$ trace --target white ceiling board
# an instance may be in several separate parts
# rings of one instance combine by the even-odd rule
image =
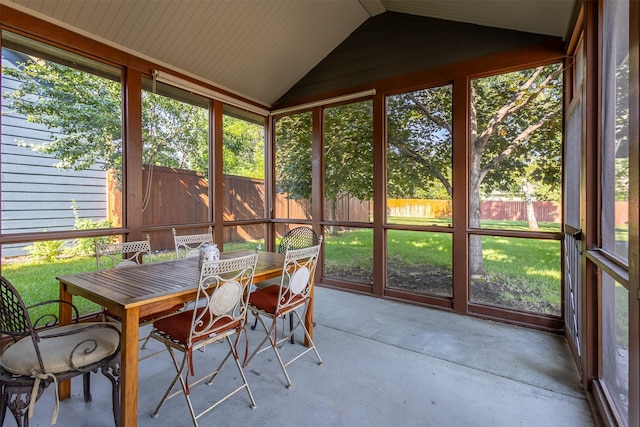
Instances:
[[[371,16],[391,11],[563,37],[570,18],[574,0],[245,0],[241,1],[213,0],[0,0],[0,3],[8,4],[111,45],[269,106],[277,100]]]
[[[564,37],[575,2],[571,0],[379,0],[386,10],[455,21],[533,33]]]

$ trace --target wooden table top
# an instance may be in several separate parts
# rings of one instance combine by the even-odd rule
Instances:
[[[95,271],[57,277],[60,283],[65,286],[67,291],[74,295],[79,295],[111,309],[125,310],[133,307],[160,301],[193,294],[198,286],[199,278],[198,257],[146,264],[138,266]],[[268,252],[258,252],[259,256],[254,278],[256,282],[281,275],[284,259],[284,255]],[[220,253],[221,259],[249,255],[256,252],[251,250],[241,250]]]

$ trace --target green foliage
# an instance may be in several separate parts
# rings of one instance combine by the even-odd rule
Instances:
[[[546,66],[477,79],[472,82],[473,104],[475,132],[471,139],[472,159],[475,155],[479,160],[473,167],[477,168],[477,183],[473,183],[486,195],[495,191],[511,193],[520,192],[524,182],[533,183],[538,196],[545,194],[556,194],[550,199],[556,199],[560,181],[562,146],[562,84],[561,67],[555,64]],[[555,193],[549,193],[551,186]]]
[[[94,254],[95,250],[95,242],[102,243],[110,243],[116,240],[114,236],[102,236],[104,237],[90,238],[79,238],[74,240],[74,244],[72,250],[75,255],[86,256],[90,256]],[[106,218],[96,221],[89,218],[85,219],[80,218],[79,212],[79,208],[75,200],[72,200],[72,207],[75,219],[74,230],[83,230],[108,228],[112,226],[111,222]]]
[[[260,179],[264,178],[264,127],[260,125],[236,118],[228,115],[223,115],[223,173],[226,174]]]
[[[3,275],[15,286],[27,306],[40,302],[59,299],[59,283],[55,278],[62,275],[72,274],[95,270],[95,259],[88,257],[73,257],[47,261],[39,260],[30,260],[23,262],[3,263],[2,268]],[[101,310],[98,305],[80,297],[74,297],[73,302],[78,308],[81,315]],[[57,305],[48,305],[30,311],[30,316],[34,319],[47,313],[57,314]]]
[[[32,150],[52,155],[59,160],[57,167],[78,170],[83,170],[99,163],[103,168],[120,170],[122,163],[122,100],[120,83],[92,75],[88,73],[49,61],[34,60],[20,64],[14,69],[3,66],[2,73],[18,80],[21,84],[15,91],[6,93],[9,109],[27,117],[28,121],[45,125],[52,132],[50,136],[51,141],[45,144],[32,144],[27,146]]]
[[[347,195],[362,200],[371,200],[373,196],[373,110],[371,101],[363,101],[325,109],[324,118],[324,193],[326,200],[334,202]]]
[[[64,242],[56,240],[48,240],[46,241],[39,241],[35,242],[31,245],[25,247],[25,249],[30,255],[36,259],[40,260],[51,261],[55,260],[58,256],[62,254]]]
[[[209,173],[208,110],[199,106],[157,94],[145,91],[142,96],[142,120],[143,164],[153,165],[198,171],[207,177]]]
[[[387,193],[389,198],[410,198],[451,199],[452,195],[451,173],[453,144],[451,131],[452,115],[452,85],[441,86],[392,96],[387,99]]]
[[[276,192],[285,193],[290,198],[294,200],[306,199],[311,201],[312,187],[312,160],[311,156],[312,142],[312,115],[310,111],[280,118],[276,121],[275,130],[276,145],[275,150],[276,162],[275,166],[276,186]]]

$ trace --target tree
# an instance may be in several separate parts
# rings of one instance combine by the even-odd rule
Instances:
[[[474,80],[471,88],[470,137],[470,227],[480,228],[481,193],[497,189],[507,189],[524,176],[537,176],[542,183],[558,182],[561,169],[560,145],[562,96],[561,68],[558,64]],[[481,236],[472,236],[470,240],[470,271],[472,275],[484,274]]]
[[[34,151],[54,155],[59,161],[56,167],[77,170],[87,169],[97,164],[102,164],[105,169],[122,170],[122,104],[121,87],[119,83],[49,61],[41,61],[36,59],[17,64],[15,68],[3,66],[2,73],[19,81],[20,85],[15,91],[3,94],[8,101],[7,108],[25,116],[29,122],[41,124],[51,130],[50,142],[42,145],[21,143]]]
[[[311,201],[312,189],[312,115],[308,112],[278,118],[275,128],[276,141],[275,154],[276,160],[275,164],[276,172],[276,192],[287,195],[291,200],[306,200]]]
[[[223,118],[223,137],[224,141],[223,150],[224,165],[223,173],[229,175],[235,175],[253,178],[264,178],[264,126],[226,115]]]
[[[469,181],[470,227],[481,228],[481,198],[495,191],[525,194],[530,198],[544,193],[557,195],[561,164],[561,121],[562,93],[561,68],[558,64],[477,79],[472,82],[470,106],[470,136]],[[391,197],[442,197],[444,190],[449,197],[453,197],[452,173],[452,98],[450,85],[393,96],[387,99],[387,184],[387,194]],[[325,175],[325,198],[333,191],[335,197],[346,193],[370,198],[371,182],[356,178],[368,175],[366,168],[372,165],[370,154],[370,116],[353,114],[362,103],[340,108],[345,114],[332,123],[325,112],[325,168],[329,168],[330,181]],[[300,138],[293,126],[278,141],[279,158],[287,160],[289,151],[307,149],[310,156],[310,144],[301,145],[300,141],[310,141],[310,137]],[[279,177],[279,188],[284,190],[293,189],[302,197],[311,197],[311,180],[298,181],[297,177],[306,175],[289,171]],[[471,274],[475,275],[484,273],[481,236],[472,236],[470,242]],[[341,150],[337,154],[330,151],[334,143],[326,138],[327,133],[336,135]],[[296,162],[292,162],[285,167],[295,170]],[[528,188],[531,183],[536,183],[533,190]],[[442,183],[437,187],[430,185],[436,182]],[[407,163],[418,166],[406,168]],[[310,132],[310,123],[304,130]],[[535,223],[534,218],[530,217],[533,227]]]

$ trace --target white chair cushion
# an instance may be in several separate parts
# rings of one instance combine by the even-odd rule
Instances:
[[[96,340],[96,350],[85,354],[83,350],[93,348],[92,342],[83,343],[74,353],[74,365],[78,368],[95,363],[112,355],[118,348],[120,337],[117,331],[109,328],[91,328],[74,334],[40,340],[39,345],[40,352],[46,372],[55,374],[73,370],[69,358],[74,347],[86,340]],[[32,338],[29,336],[6,348],[0,359],[0,364],[8,371],[14,374],[32,376],[42,373],[37,358]],[[99,322],[68,325],[44,331],[39,334],[41,338],[49,335],[76,330],[91,325],[101,324]]]

